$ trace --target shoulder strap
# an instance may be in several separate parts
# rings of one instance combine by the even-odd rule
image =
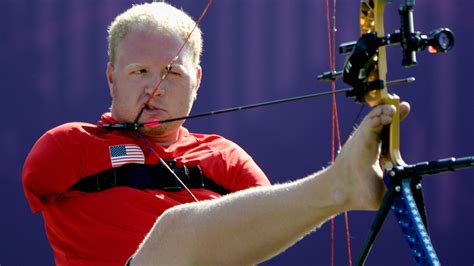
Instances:
[[[71,187],[71,190],[75,190],[87,192],[100,192],[114,187],[125,186],[140,189],[159,189],[169,191],[177,191],[182,189],[182,185],[178,181],[172,173],[161,164],[127,164],[120,167],[112,168],[106,170],[81,179]],[[203,175],[199,166],[189,167],[184,166],[180,167],[176,167],[176,161],[165,161],[174,172],[183,182],[189,188],[201,188],[210,190],[222,195],[228,194],[229,191],[217,184],[211,179]]]

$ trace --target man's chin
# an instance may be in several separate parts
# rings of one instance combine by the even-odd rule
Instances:
[[[155,127],[145,126],[140,128],[139,131],[144,135],[153,137],[156,136],[160,136],[166,133],[167,129],[167,125],[163,124]]]

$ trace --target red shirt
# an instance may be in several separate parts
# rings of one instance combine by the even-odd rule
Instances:
[[[119,167],[121,163],[113,153],[114,147],[122,146],[133,147],[139,153],[137,157],[128,159],[147,164],[157,164],[159,160],[140,138],[136,137],[133,132],[105,130],[91,124],[75,122],[62,125],[47,132],[36,142],[26,160],[23,171],[23,183],[25,194],[34,213],[42,212],[45,222],[47,237],[52,247],[57,265],[123,265],[127,258],[133,254],[158,217],[167,209],[180,204],[193,201],[191,195],[184,190],[173,192],[158,190],[140,190],[127,187],[118,187],[99,192],[88,193],[68,190],[80,179],[113,167]],[[189,133],[183,126],[179,131],[179,137],[177,142],[167,147],[151,144],[160,157],[165,160],[176,160],[178,166],[200,166],[204,175],[231,192],[245,189],[250,187],[270,184],[266,176],[247,153],[234,143],[220,136]],[[192,189],[192,193],[200,200],[219,198],[220,194],[204,189]]]

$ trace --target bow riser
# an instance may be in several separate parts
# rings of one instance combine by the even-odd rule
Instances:
[[[376,52],[368,63],[368,73],[366,73],[367,82],[371,83],[379,81],[380,87],[376,89],[367,92],[364,97],[366,103],[372,107],[383,104],[390,104],[395,106],[396,112],[391,123],[387,128],[383,134],[381,162],[385,169],[390,169],[395,165],[403,165],[405,164],[400,155],[399,128],[400,121],[399,116],[399,107],[400,101],[399,97],[388,93],[387,82],[387,71],[386,46],[379,46]],[[362,0],[360,8],[360,34],[376,33],[378,38],[382,38],[385,36],[384,27],[384,22],[383,18],[386,4],[392,2],[385,0],[378,1],[370,0]]]

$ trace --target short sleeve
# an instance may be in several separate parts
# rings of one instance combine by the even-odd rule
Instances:
[[[23,169],[22,178],[24,192],[32,210],[35,213],[39,212],[57,199],[61,194],[65,192],[78,180],[82,162],[82,156],[83,150],[80,137],[75,136],[78,130],[73,127],[68,127],[67,124],[47,132],[35,143],[26,159]]]
[[[255,162],[249,155],[245,160],[241,162],[240,167],[237,171],[234,184],[235,184],[234,190],[241,190],[252,187],[259,186],[267,186],[271,185],[271,184],[265,173],[263,171]]]
[[[270,181],[262,170],[248,153],[235,143],[220,136],[215,135],[211,135],[206,138],[208,146],[214,151],[213,155],[208,157],[200,162],[201,165],[206,172],[207,169],[206,175],[211,178],[217,183],[221,185],[231,192],[247,189],[251,187],[271,185]]]

